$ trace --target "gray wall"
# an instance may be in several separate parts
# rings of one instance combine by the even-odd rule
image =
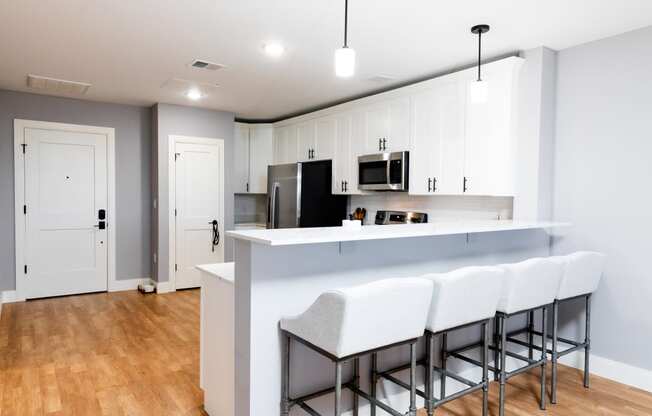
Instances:
[[[13,120],[17,118],[44,121],[111,127],[116,129],[116,199],[117,217],[116,232],[117,280],[151,277],[150,246],[150,173],[151,112],[149,108],[101,103],[0,90],[0,290],[15,290],[14,202]]]
[[[566,253],[579,249],[600,250],[609,256],[602,285],[595,295],[593,321],[593,352],[597,355],[652,371],[652,355],[649,348],[652,343],[652,270],[649,259],[651,249],[650,234],[652,230],[652,197],[650,185],[652,181],[652,75],[652,27],[561,51],[558,55],[554,212],[555,219],[572,221],[573,226],[565,236],[555,240],[553,248],[554,253]],[[574,321],[565,321],[564,332],[579,333]],[[561,311],[562,316],[573,316],[573,312],[580,311],[579,304]]]
[[[168,161],[169,135],[193,136],[223,139],[225,143],[225,176],[224,180],[225,192],[225,230],[233,230],[233,220],[234,196],[232,188],[233,154],[234,114],[191,107],[163,104],[157,104],[153,109],[157,123],[156,151],[158,168],[156,192],[155,196],[158,202],[158,209],[155,213],[158,223],[158,232],[156,246],[158,260],[154,277],[158,282],[164,282],[169,280],[168,264],[169,260],[169,232],[168,228],[169,196],[169,176]],[[233,251],[231,239],[225,238],[225,258],[228,262],[232,257]]]

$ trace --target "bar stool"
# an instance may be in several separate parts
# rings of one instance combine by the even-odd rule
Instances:
[[[590,329],[591,309],[591,301],[592,293],[596,291],[599,285],[603,272],[606,256],[596,252],[581,251],[565,256],[559,256],[551,257],[551,260],[563,266],[563,275],[557,296],[553,304],[553,319],[552,350],[550,351],[552,358],[551,403],[557,403],[557,366],[559,358],[578,350],[583,349],[585,354],[584,379],[584,387],[589,388]],[[559,303],[584,297],[586,310],[585,321],[585,338],[583,342],[579,342],[558,337],[558,317]],[[565,344],[573,346],[559,353],[558,345],[560,341]]]
[[[414,278],[384,279],[368,284],[324,292],[302,315],[280,319],[280,325],[283,341],[281,416],[287,416],[291,408],[296,405],[312,416],[319,415],[307,402],[312,399],[334,392],[334,416],[342,414],[341,387],[348,388],[353,394],[353,415],[358,414],[358,396],[363,398],[394,416],[416,416],[416,341],[423,335],[432,295],[432,282],[426,279]],[[359,388],[359,357],[401,345],[410,345],[411,366],[410,387],[410,405],[407,413],[399,412]],[[291,340],[296,341],[332,360],[335,365],[335,386],[296,398],[290,398],[290,350]],[[342,384],[342,364],[353,360],[353,379]]]
[[[441,274],[432,274],[421,276],[433,281],[433,296],[426,326],[425,392],[418,392],[425,400],[427,415],[432,416],[437,408],[448,402],[482,389],[483,393],[482,415],[486,416],[488,412],[488,352],[489,338],[487,325],[494,316],[501,295],[505,271],[497,267],[468,267]],[[459,329],[478,325],[481,327],[482,350],[481,359],[477,364],[483,369],[481,382],[475,382],[448,371],[446,364],[446,353],[447,337],[450,332]],[[446,396],[446,381],[448,377],[466,385],[465,389],[450,395]],[[441,336],[441,368],[435,367],[433,341],[436,336]],[[404,368],[403,366],[379,374],[379,376],[404,387],[404,383],[390,375]],[[433,376],[434,371],[440,374],[440,395],[438,400],[434,399]]]
[[[562,268],[559,264],[548,259],[540,258],[534,258],[518,263],[500,265],[506,272],[501,298],[498,304],[495,321],[494,349],[494,376],[498,375],[498,379],[500,383],[499,398],[499,415],[504,416],[505,408],[505,394],[506,382],[512,377],[537,367],[541,367],[541,374],[540,379],[541,387],[540,408],[545,411],[546,397],[546,355],[543,351],[539,359],[534,359],[517,354],[507,350],[508,337],[506,323],[509,318],[522,314],[542,310],[542,350],[544,349],[547,326],[547,306],[552,304],[557,293],[562,273]],[[527,364],[508,373],[505,365],[507,356],[523,361]],[[461,353],[479,345],[475,344],[452,351],[448,355],[479,365]]]

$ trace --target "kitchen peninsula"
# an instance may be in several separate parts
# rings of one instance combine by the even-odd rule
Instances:
[[[341,227],[269,230],[232,231],[226,234],[235,240],[235,342],[234,410],[237,416],[272,415],[278,414],[281,386],[281,342],[278,326],[280,317],[302,313],[322,292],[330,289],[364,283],[383,278],[416,276],[424,273],[445,271],[464,266],[518,261],[531,257],[549,255],[551,232],[569,224],[547,222],[495,221],[438,221],[427,224],[418,224],[363,227],[359,230],[347,230]],[[332,365],[300,345],[292,345],[294,359],[291,371],[293,396],[333,384]],[[401,363],[407,351],[401,347],[382,355],[381,368]],[[379,396],[391,401],[402,400],[402,395],[386,386],[379,386]],[[329,397],[315,400],[314,408],[329,415],[332,403]],[[469,334],[463,331],[450,339],[451,345],[470,341]],[[368,386],[368,362],[362,361],[361,386]],[[345,368],[344,379],[348,378],[350,368]],[[362,402],[361,414],[365,414],[366,403]],[[290,414],[301,414],[296,409]]]

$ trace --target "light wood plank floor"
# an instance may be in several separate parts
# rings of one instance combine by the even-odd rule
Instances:
[[[49,299],[4,305],[0,322],[0,416],[53,415],[205,415],[202,409],[203,394],[198,386],[199,312],[199,291],[193,290],[160,295],[144,296],[136,292],[97,294]],[[542,411],[538,409],[538,371],[512,378],[508,385],[507,416],[536,415],[631,415],[635,416],[652,415],[652,394],[593,376],[591,390],[583,389],[581,372],[563,366],[560,371],[559,404]],[[438,411],[435,415],[466,416],[479,415],[481,393],[451,403]],[[492,416],[497,416],[497,384],[492,382],[490,411]],[[267,416],[278,415],[276,408],[270,410]]]

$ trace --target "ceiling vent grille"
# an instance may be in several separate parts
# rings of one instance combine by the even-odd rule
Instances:
[[[202,69],[214,71],[224,68],[224,65],[219,64],[203,60],[196,59],[189,65],[192,67],[198,69]]]
[[[91,86],[91,84],[80,82],[59,79],[29,74],[27,75],[27,86],[34,89],[44,90],[64,94],[71,94],[82,95],[86,93]]]

